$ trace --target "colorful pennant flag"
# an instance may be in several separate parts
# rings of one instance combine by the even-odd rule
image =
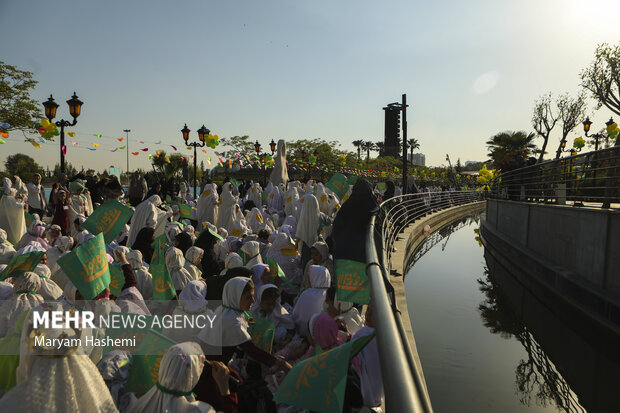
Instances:
[[[98,138],[101,138],[103,136],[100,134],[94,134],[92,135]]]
[[[118,149],[122,150],[126,149],[126,146],[122,146],[118,147]]]
[[[121,137],[116,139],[120,142],[124,140],[124,137]]]

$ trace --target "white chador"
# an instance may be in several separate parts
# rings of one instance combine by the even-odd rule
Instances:
[[[229,231],[232,228],[233,222],[234,205],[237,204],[238,198],[232,194],[232,185],[229,181],[223,185],[221,197],[221,202],[222,202],[218,217],[217,228],[224,228]]]
[[[26,227],[24,213],[24,201],[14,198],[17,194],[17,190],[11,186],[11,181],[7,178],[3,178],[5,195],[0,198],[0,227],[6,231],[7,235],[7,240],[12,244],[16,244],[26,232]],[[21,190],[22,194],[23,196],[23,190]]]
[[[161,205],[161,198],[157,195],[153,195],[138,205],[132,217],[130,229],[128,234],[127,245],[129,246],[133,245],[140,230],[145,227],[156,228],[160,214],[157,206]]]
[[[204,221],[216,225],[217,223],[219,208],[218,204],[219,200],[219,196],[217,192],[217,184],[207,184],[204,189],[198,200],[198,214],[197,219],[199,223],[198,230],[202,230]]]
[[[270,182],[272,182],[274,186],[278,186],[280,184],[286,185],[289,180],[286,163],[286,142],[282,139],[277,142],[277,152],[274,158],[274,167],[270,175]]]

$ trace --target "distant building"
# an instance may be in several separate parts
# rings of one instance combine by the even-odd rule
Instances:
[[[425,155],[421,153],[416,153],[412,154],[408,154],[408,159],[413,165],[420,166],[425,166]]]
[[[478,161],[473,161],[469,160],[465,162],[464,166],[467,166],[471,164],[478,163],[480,162]]]

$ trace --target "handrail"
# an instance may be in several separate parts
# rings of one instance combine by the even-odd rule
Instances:
[[[429,213],[483,199],[484,193],[477,191],[445,191],[404,195],[388,199],[380,205],[379,213],[371,218],[367,233],[366,250],[367,263],[366,270],[370,287],[370,294],[373,305],[373,316],[375,320],[382,377],[384,385],[386,412],[430,413],[434,411],[424,382],[423,373],[417,366],[405,333],[397,306],[393,288],[389,280],[391,266],[390,261],[394,243],[399,233],[411,223]],[[378,251],[383,251],[379,256]]]
[[[506,199],[520,201],[552,203],[564,205],[572,202],[574,206],[583,206],[609,208],[611,204],[620,202],[620,145],[609,148],[543,162],[505,172],[495,178],[492,183],[489,197],[497,199]]]

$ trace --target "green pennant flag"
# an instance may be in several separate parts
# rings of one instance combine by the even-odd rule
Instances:
[[[125,283],[125,277],[122,269],[120,265],[114,264],[109,265],[111,279],[109,287],[110,287],[110,294],[115,296],[115,298],[119,296]]]
[[[135,339],[136,346],[127,346],[127,347],[119,345],[108,346],[104,348],[103,354],[116,349],[126,350],[133,354],[143,354],[138,351],[148,332],[152,330],[162,333],[164,327],[153,322],[156,316],[141,315],[137,314],[111,312],[109,317],[120,317],[124,321],[118,326],[111,324],[106,330],[106,336],[115,339]]]
[[[99,233],[94,237],[74,250],[70,253],[58,259],[57,263],[62,269],[77,289],[86,300],[91,300],[104,290],[110,283],[110,273],[103,234]]]
[[[164,233],[155,238],[151,245],[153,248],[157,248],[158,242],[159,244],[161,249],[165,249],[167,247],[168,241],[166,234]]]
[[[358,179],[358,176],[352,175],[347,179],[347,183],[351,186],[353,186]]]
[[[258,347],[267,352],[271,353],[272,349],[273,342],[275,330],[274,323],[270,321],[257,317],[253,317],[254,324],[250,325],[250,326],[248,331],[252,339],[252,342]]]
[[[25,226],[29,228],[31,224],[35,219],[34,216],[29,213],[25,211],[24,214],[26,224],[27,225]]]
[[[268,193],[265,191],[263,191],[261,195],[261,201],[262,205],[267,205],[268,201]],[[261,206],[256,206],[259,207]]]
[[[265,259],[265,263],[270,266],[269,267],[271,276],[275,278],[275,277],[279,277],[282,281],[289,285],[293,284],[289,281],[284,272],[277,262],[276,262],[274,258],[270,257],[266,257]]]
[[[348,366],[351,358],[355,356],[375,335],[371,334],[325,352],[320,353],[298,363],[287,374],[274,395],[274,401],[294,406],[324,413],[338,413],[342,412],[345,394]]]
[[[367,304],[370,302],[369,284],[366,272],[366,264],[364,263],[350,260],[336,259],[334,263],[337,280],[337,296],[339,300],[356,303]]]
[[[133,211],[116,200],[110,199],[105,202],[95,209],[81,226],[93,234],[103,233],[104,239],[106,244],[111,243],[120,233],[125,225],[133,215]]]
[[[325,186],[335,193],[341,200],[346,193],[348,189],[349,183],[348,185],[346,176],[340,173],[335,173],[327,183]]]
[[[172,200],[173,199],[169,196],[171,195],[166,195],[165,200],[166,203],[170,203]]]
[[[45,254],[45,252],[41,251],[35,251],[28,253],[17,256],[14,256],[2,273],[0,273],[0,282],[10,277],[16,277],[26,272],[31,271],[38,265]]]
[[[385,191],[387,188],[387,184],[384,182],[378,182],[376,185],[376,189],[381,192]]]
[[[192,207],[189,205],[181,203],[174,201],[170,201],[172,202],[168,202],[172,205],[176,205],[179,207],[180,217],[188,219],[193,220],[194,218],[192,214]]]
[[[208,232],[219,240],[222,241],[224,241],[224,238],[218,234],[218,233],[211,229],[212,228],[207,227]]]
[[[142,393],[146,392],[157,383],[158,379],[160,362],[163,355],[167,349],[176,344],[175,342],[166,337],[162,334],[153,330],[149,330],[146,334],[136,353],[133,358],[133,362],[127,383],[126,391],[131,392]]]
[[[162,246],[160,241],[158,240],[155,246],[150,268],[150,273],[152,274],[153,290],[153,300],[170,300],[176,296],[176,292],[172,280],[165,262],[164,252],[165,250]]]

